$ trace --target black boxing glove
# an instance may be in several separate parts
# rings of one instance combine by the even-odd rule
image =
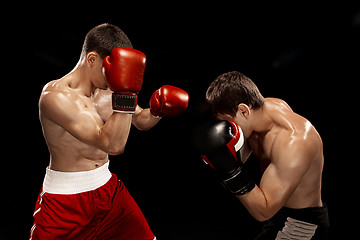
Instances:
[[[195,137],[197,147],[204,161],[216,170],[221,179],[224,186],[232,193],[238,195],[243,195],[251,191],[256,186],[249,174],[247,166],[242,163],[241,159],[241,155],[244,143],[244,137],[241,129],[235,122],[229,121],[216,121],[216,122],[204,127],[204,126],[200,128]]]

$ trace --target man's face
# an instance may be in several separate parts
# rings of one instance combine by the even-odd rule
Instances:
[[[86,65],[88,66],[89,76],[91,81],[95,88],[106,90],[108,87],[107,81],[103,70],[103,59],[94,51],[87,53],[86,58]]]
[[[103,64],[103,59],[98,56],[97,57],[96,62],[94,68],[94,78],[93,83],[95,87],[101,89],[105,90],[109,87],[108,86],[106,78],[104,71]]]

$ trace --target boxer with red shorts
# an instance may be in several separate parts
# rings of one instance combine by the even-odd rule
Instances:
[[[108,168],[109,162],[108,155],[117,155],[124,152],[131,125],[141,130],[150,130],[163,116],[176,116],[182,113],[187,107],[189,95],[183,90],[169,85],[162,86],[151,97],[149,109],[143,109],[137,105],[138,93],[141,89],[146,62],[146,56],[141,52],[133,49],[128,37],[117,27],[109,24],[102,24],[90,30],[85,39],[79,62],[71,72],[60,79],[48,83],[42,91],[39,102],[39,113],[44,136],[50,153],[50,163],[47,169],[42,188],[37,201],[34,214],[34,223],[30,233],[30,239],[124,239],[149,240],[156,239],[142,213],[122,182]]]
[[[118,180],[115,174],[112,175],[108,169],[108,163],[92,171],[71,173],[54,171],[48,168],[44,182],[44,185],[37,201],[34,217],[35,223],[32,229],[32,239],[65,239],[154,239],[154,236],[149,227],[142,213],[122,182]],[[97,183],[106,183],[98,188]]]

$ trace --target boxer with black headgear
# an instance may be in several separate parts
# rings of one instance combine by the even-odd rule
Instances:
[[[186,109],[189,95],[183,90],[169,85],[161,87],[151,98],[151,108],[143,109],[137,105],[138,92],[141,90],[146,62],[145,54],[132,48],[131,43],[125,34],[116,26],[109,24],[102,24],[91,29],[86,36],[79,62],[70,73],[59,79],[46,84],[41,94],[39,102],[39,111],[43,132],[50,154],[50,163],[46,171],[42,189],[37,201],[34,214],[34,222],[29,239],[138,239],[151,240],[156,239],[141,211],[123,184],[116,175],[110,173],[108,155],[116,155],[124,152],[131,124],[141,130],[148,130],[158,123],[161,117],[170,115],[175,116],[180,114]]]
[[[308,120],[294,112],[285,101],[273,98],[264,98],[252,80],[239,72],[233,71],[221,75],[211,83],[206,93],[206,99],[218,120],[204,127],[197,132],[196,141],[200,152],[204,160],[219,173],[223,183],[240,201],[254,218],[265,223],[262,231],[255,239],[327,239],[329,224],[327,208],[322,202],[321,193],[321,183],[324,161],[322,140],[315,128]],[[262,172],[262,176],[259,185],[255,184],[247,168],[248,164],[246,162],[251,152],[259,159]]]

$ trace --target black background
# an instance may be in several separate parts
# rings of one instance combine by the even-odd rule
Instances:
[[[175,118],[164,118],[151,131],[143,132],[132,127],[124,155],[111,157],[110,168],[125,184],[145,215],[151,228],[159,240],[206,239],[251,239],[260,226],[237,200],[216,182],[212,172],[205,166],[191,145],[191,134],[193,126],[204,119],[204,102],[206,87],[219,75],[228,71],[237,70],[249,76],[258,86],[264,96],[284,99],[296,112],[310,120],[318,130],[324,141],[325,164],[323,178],[323,199],[328,205],[334,240],[352,230],[348,214],[353,214],[356,207],[356,159],[355,154],[357,111],[357,94],[359,56],[360,8],[354,5],[336,4],[315,5],[311,4],[264,5],[259,3],[252,6],[237,4],[216,3],[198,4],[179,1],[157,4],[124,4],[119,1],[110,3],[83,3],[75,10],[71,4],[52,3],[47,6],[28,4],[19,10],[15,7],[3,8],[2,31],[2,72],[2,124],[5,142],[3,146],[1,208],[0,239],[27,239],[33,222],[32,216],[35,204],[49,160],[49,155],[42,135],[37,103],[42,87],[49,81],[60,78],[71,70],[77,64],[85,35],[93,26],[106,22],[117,25],[127,34],[135,48],[145,53],[147,57],[147,65],[142,89],[139,95],[139,105],[145,108],[153,91],[165,84],[175,85],[186,90],[190,96],[189,108],[182,116]]]

